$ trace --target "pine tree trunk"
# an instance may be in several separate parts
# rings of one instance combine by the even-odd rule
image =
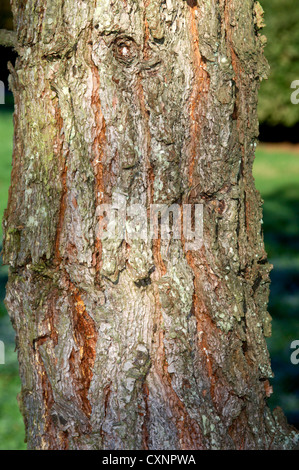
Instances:
[[[11,266],[6,301],[16,333],[22,385],[20,401],[29,449],[294,449],[298,434],[288,426],[281,410],[270,411],[265,400],[272,393],[268,380],[272,375],[265,337],[271,334],[271,320],[267,311],[270,266],[265,252],[261,228],[261,200],[251,175],[258,130],[256,110],[259,82],[268,72],[262,52],[264,40],[258,31],[262,23],[260,8],[251,0],[144,0],[12,1],[19,56],[9,78],[15,101],[15,129],[12,181],[4,225],[4,261]],[[141,204],[149,210],[151,204],[204,204],[203,246],[199,249],[187,251],[184,240],[115,240],[99,238],[99,206],[110,203],[114,194],[121,194],[128,204]]]

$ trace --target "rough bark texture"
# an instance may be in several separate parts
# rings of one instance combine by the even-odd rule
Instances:
[[[294,449],[299,434],[288,426],[281,410],[270,411],[265,402],[271,391],[268,380],[272,373],[265,338],[271,334],[271,320],[267,311],[270,266],[264,249],[261,227],[261,201],[251,173],[258,130],[256,107],[259,82],[268,72],[262,51],[263,37],[258,33],[260,9],[250,0],[62,0],[12,0],[19,55],[9,81],[15,97],[15,128],[12,182],[4,224],[4,261],[11,265],[6,302],[16,331],[22,388],[20,402],[25,421],[29,449]],[[183,241],[152,241],[100,240],[97,236],[97,206],[110,202],[114,193],[122,193],[129,203],[204,204],[204,244],[200,250],[186,252]]]

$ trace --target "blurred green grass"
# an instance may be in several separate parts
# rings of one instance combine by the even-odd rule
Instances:
[[[264,200],[264,227],[266,248],[271,262],[275,265],[271,275],[272,283],[269,309],[273,319],[273,337],[268,341],[275,377],[272,381],[275,393],[270,399],[269,403],[271,407],[279,405],[284,409],[290,422],[299,426],[299,366],[292,365],[290,361],[290,343],[295,339],[299,339],[299,323],[297,319],[299,300],[299,239],[298,235],[299,219],[299,154],[287,148],[270,148],[262,145],[257,149],[254,167],[254,175],[257,187],[261,193]],[[0,365],[0,450],[25,449],[23,421],[18,408],[16,397],[20,390],[20,384],[16,354],[14,350],[14,334],[3,302],[7,277],[7,268],[3,266],[0,269],[0,339],[4,341],[6,346],[6,365]],[[11,109],[0,111],[0,217],[2,218],[7,202],[7,198],[10,181],[13,130]]]
[[[19,410],[16,397],[19,392],[21,387],[18,372],[18,368],[17,355],[15,351],[15,336],[8,317],[4,303],[5,291],[5,287],[8,271],[7,267],[2,265],[2,260],[1,258],[0,273],[0,339],[5,343],[5,365],[0,365],[0,450],[22,450],[27,448],[24,442],[24,429],[23,420]],[[2,220],[4,210],[7,204],[8,191],[10,180],[13,139],[13,131],[12,108],[3,106],[0,113],[0,220]],[[2,225],[0,231],[2,241]]]
[[[268,340],[268,344],[272,361],[272,366],[275,376],[272,383],[275,392],[269,400],[270,407],[281,406],[285,412],[290,422],[299,428],[299,365],[293,365],[290,361],[290,345],[292,341],[299,339],[299,323],[298,319],[299,303],[299,145],[293,147],[288,145],[266,146],[262,144],[257,152],[254,167],[254,175],[257,188],[265,201],[263,214],[265,243],[269,259],[274,266],[271,276],[271,289],[269,309],[273,319],[272,337]]]

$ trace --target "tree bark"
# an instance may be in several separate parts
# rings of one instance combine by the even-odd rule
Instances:
[[[272,390],[268,380],[272,375],[265,337],[271,334],[271,320],[267,310],[270,268],[265,251],[261,229],[262,203],[253,181],[252,168],[258,132],[256,108],[259,81],[267,75],[268,67],[262,52],[264,40],[259,32],[261,11],[252,0],[148,0],[137,2],[130,0],[46,0],[12,0],[19,55],[9,81],[15,97],[15,129],[12,180],[4,223],[4,262],[10,265],[6,302],[16,333],[22,388],[20,399],[29,449],[292,449],[296,444],[298,433],[288,425],[281,410],[270,411],[266,402]],[[204,242],[199,250],[187,251],[183,240],[153,240],[99,239],[97,207],[110,203],[115,193],[123,194],[128,204],[189,204],[204,204]]]

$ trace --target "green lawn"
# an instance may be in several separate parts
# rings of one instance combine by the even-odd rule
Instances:
[[[299,155],[288,149],[268,149],[262,146],[257,150],[254,172],[257,187],[260,191],[264,200],[264,229],[266,246],[270,260],[274,267],[272,274],[272,286],[269,310],[273,317],[273,336],[269,341],[269,345],[275,377],[273,381],[275,393],[270,400],[270,406],[280,405],[286,412],[289,420],[298,426],[299,422],[299,366],[293,366],[290,362],[290,343],[295,339],[299,339],[299,323],[297,319],[299,300],[299,239],[298,235],[299,219]],[[6,365],[0,365],[0,449],[25,449],[23,423],[17,404],[16,397],[20,390],[16,353],[14,351],[14,334],[10,326],[3,302],[7,275],[7,267],[0,267],[0,339],[6,343]],[[7,203],[7,197],[11,167],[12,141],[12,119],[10,110],[0,112],[0,216],[2,216]]]
[[[5,344],[5,365],[0,365],[0,450],[18,450],[25,449],[24,438],[24,429],[23,420],[19,410],[16,398],[20,390],[20,380],[18,374],[18,369],[17,356],[15,351],[14,334],[3,301],[5,294],[5,285],[7,278],[7,267],[0,266],[0,338]],[[4,210],[7,204],[8,189],[10,182],[13,134],[12,109],[2,109],[0,113],[0,215],[0,220],[2,220]],[[2,225],[0,231],[2,240]]]
[[[299,301],[299,150],[297,146],[297,153],[287,147],[284,149],[280,147],[267,149],[262,145],[257,153],[254,168],[254,174],[257,187],[261,193],[264,200],[264,232],[266,247],[270,261],[274,266],[271,276],[272,281],[269,310],[273,318],[273,334],[268,343],[272,360],[272,367],[276,377],[272,381],[275,393],[270,400],[270,406],[281,406],[287,414],[289,421],[299,427],[299,366],[292,365],[290,361],[290,345],[292,341],[299,339],[299,323],[298,319]]]

